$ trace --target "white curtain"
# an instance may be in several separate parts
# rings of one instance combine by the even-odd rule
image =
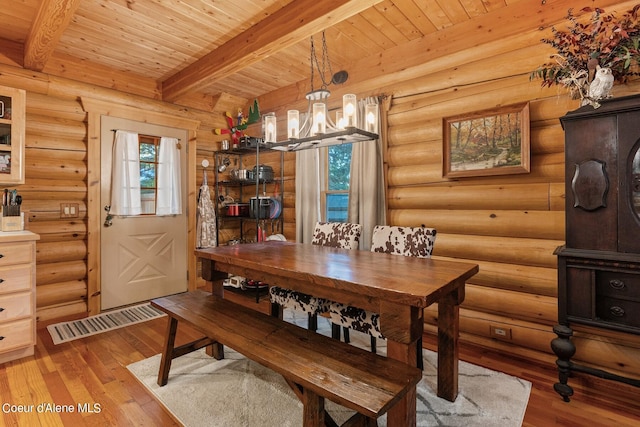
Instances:
[[[123,216],[140,215],[141,211],[140,182],[139,149],[137,133],[118,130],[115,134],[112,159],[113,164],[112,168],[111,201],[110,214]]]
[[[296,241],[302,243],[311,243],[316,222],[321,219],[320,206],[321,184],[324,180],[324,176],[326,152],[327,148],[323,148],[303,150],[296,153]]]
[[[178,215],[182,213],[181,180],[180,155],[178,138],[161,137],[160,141],[158,158],[157,185],[156,215],[160,216],[167,215]]]
[[[363,226],[360,242],[360,249],[368,250],[370,247],[373,228],[377,225],[386,225],[386,217],[385,186],[383,168],[382,135],[382,120],[379,119],[376,133],[381,137],[374,141],[367,141],[353,144],[352,153],[349,192],[348,222],[358,223]],[[378,117],[382,118],[378,97],[370,97],[358,102],[358,123],[365,123],[365,104],[378,104]]]

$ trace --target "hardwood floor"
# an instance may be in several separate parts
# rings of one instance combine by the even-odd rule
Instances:
[[[0,366],[0,400],[3,406],[0,415],[0,425],[9,426],[180,426],[126,369],[128,364],[153,356],[161,351],[167,318],[162,318],[55,346],[44,326],[38,330],[38,342],[35,356],[12,362]],[[460,359],[526,379],[534,383],[523,425],[529,427],[570,426],[574,427],[619,426],[640,426],[640,402],[637,398],[638,389],[628,386],[587,376],[577,376],[570,381],[576,392],[570,403],[564,403],[551,386],[557,380],[554,366],[541,366],[474,347],[461,346]],[[198,336],[183,326],[178,332],[178,345]]]

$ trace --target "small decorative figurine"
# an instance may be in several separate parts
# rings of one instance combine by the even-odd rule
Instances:
[[[218,128],[213,130],[216,135],[226,134],[230,135],[234,145],[237,146],[240,137],[244,136],[244,131],[249,125],[259,121],[260,115],[257,98],[253,104],[253,106],[249,108],[248,118],[244,116],[242,111],[239,107],[235,120],[237,121],[234,125],[234,117],[228,112],[225,113],[225,118],[229,127],[228,129],[224,129]]]

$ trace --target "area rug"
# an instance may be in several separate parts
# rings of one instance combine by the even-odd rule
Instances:
[[[97,315],[73,321],[58,323],[46,326],[52,338],[54,344],[58,344],[116,329],[167,315],[147,303],[137,305],[115,310],[108,311]]]
[[[302,405],[298,399],[280,375],[248,359],[229,348],[225,348],[225,359],[220,361],[210,358],[203,349],[173,360],[167,386],[159,387],[156,382],[161,358],[159,354],[126,367],[174,416],[187,427],[213,426],[228,427],[293,427],[302,425]],[[461,361],[459,367],[459,394],[455,402],[449,402],[436,396],[437,354],[423,350],[424,370],[422,381],[418,385],[417,426],[467,426],[504,427],[521,426],[531,390],[531,382]],[[325,408],[337,423],[342,423],[352,415],[352,411],[328,401]],[[357,345],[366,347],[367,339],[352,331],[352,341]],[[378,426],[386,426],[386,415],[378,420]],[[379,342],[380,353],[386,350],[384,342]],[[322,331],[330,328],[326,324]]]

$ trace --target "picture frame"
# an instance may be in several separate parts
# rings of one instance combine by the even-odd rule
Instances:
[[[530,123],[529,102],[526,102],[443,118],[443,178],[473,177],[530,173]]]

